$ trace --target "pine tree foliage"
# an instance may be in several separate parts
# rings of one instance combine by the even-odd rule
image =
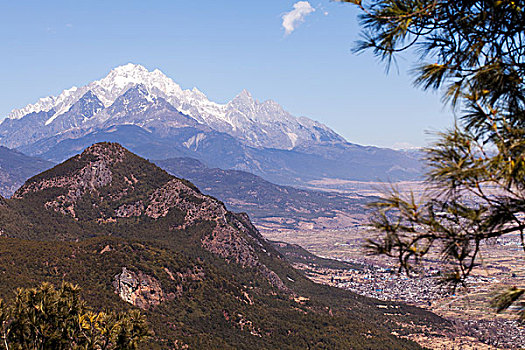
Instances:
[[[525,86],[523,81],[525,70],[525,2],[505,0],[498,1],[406,0],[340,0],[360,6],[363,40],[359,42],[356,51],[370,50],[389,66],[399,52],[408,51],[418,54],[415,83],[423,89],[435,89],[441,91],[445,102],[450,103],[459,116],[453,128],[439,135],[438,141],[426,150],[426,159],[429,169],[427,177],[427,194],[421,198],[401,195],[395,190],[373,205],[372,225],[384,232],[381,236],[368,242],[367,246],[373,253],[389,255],[398,259],[400,268],[409,271],[427,254],[438,251],[443,260],[446,280],[454,285],[462,283],[479,260],[480,247],[485,241],[511,234],[519,234],[525,252]],[[502,311],[514,304],[518,307],[521,320],[525,321],[522,298],[525,289],[515,287],[504,292],[493,301],[496,311]]]
[[[135,310],[124,313],[102,312],[95,312],[90,310],[80,296],[80,287],[64,282],[59,289],[55,289],[52,284],[44,283],[36,288],[30,288],[18,289],[11,305],[0,300],[0,349],[74,349],[97,350],[124,349],[129,350],[138,349],[140,344],[150,335],[144,316]]]

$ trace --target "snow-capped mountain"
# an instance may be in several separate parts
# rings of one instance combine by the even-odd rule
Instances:
[[[403,152],[351,144],[325,125],[305,117],[296,117],[287,112],[275,101],[258,102],[246,89],[226,104],[212,102],[198,89],[185,90],[159,70],[149,71],[141,65],[128,64],[114,69],[105,77],[87,85],[66,90],[59,95],[40,99],[37,103],[12,111],[0,125],[0,146],[15,148],[27,154],[58,162],[68,158],[94,143],[104,141],[119,142],[134,152],[150,159],[165,159],[175,157],[193,157],[212,167],[249,171],[277,183],[309,186],[313,183],[331,183],[330,179],[339,180],[417,179],[421,169],[417,157]]]
[[[141,65],[128,64],[114,69],[105,77],[80,88],[76,87],[63,91],[59,96],[51,96],[40,99],[37,103],[12,111],[7,117],[12,120],[20,120],[31,114],[45,112],[49,115],[42,125],[34,125],[42,135],[51,136],[55,133],[69,132],[72,128],[93,127],[93,121],[101,119],[100,117],[82,122],[77,115],[75,122],[61,124],[63,128],[57,128],[54,121],[62,119],[79,100],[88,93],[94,98],[99,100],[105,109],[110,108],[114,111],[116,108],[112,106],[119,97],[135,86],[142,85],[147,92],[151,103],[158,98],[164,99],[178,111],[217,131],[227,133],[249,146],[282,149],[291,149],[297,145],[305,142],[334,141],[345,141],[342,137],[324,125],[307,118],[297,118],[286,112],[280,105],[273,101],[258,102],[245,90],[227,104],[220,104],[210,101],[199,89],[184,90],[176,83],[157,69],[151,72]],[[24,140],[10,138],[8,135],[2,135],[1,143],[13,147],[24,146]],[[108,111],[102,111],[104,123],[113,117]],[[135,120],[136,125],[145,125],[139,120]]]

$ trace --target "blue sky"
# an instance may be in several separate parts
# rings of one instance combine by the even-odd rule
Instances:
[[[426,133],[442,130],[452,124],[450,109],[441,105],[439,94],[425,93],[412,86],[407,58],[399,60],[399,69],[386,74],[383,66],[369,54],[356,55],[350,52],[359,33],[355,9],[350,5],[327,1],[308,1],[313,11],[304,17],[304,22],[292,22],[293,30],[286,35],[282,16],[294,9],[295,1],[278,0],[256,1],[210,0],[122,1],[118,0],[34,1],[3,1],[0,16],[0,75],[2,79],[0,86],[0,119],[12,109],[22,107],[44,96],[57,94],[73,85],[80,86],[105,76],[113,67],[130,62],[141,64],[151,69],[158,68],[185,88],[197,87],[216,102],[227,102],[245,88],[258,100],[274,99],[296,116],[303,115],[325,123],[353,143],[391,147],[401,142],[423,147],[432,137]]]

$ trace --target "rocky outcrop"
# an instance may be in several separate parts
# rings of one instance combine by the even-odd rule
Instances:
[[[145,212],[148,217],[157,218],[166,216],[171,208],[177,208],[186,213],[184,225],[188,226],[199,220],[219,220],[224,222],[227,211],[223,204],[215,199],[204,195],[189,186],[179,179],[174,178],[163,186],[152,193],[149,204]]]
[[[204,248],[226,260],[235,262],[243,266],[257,269],[272,285],[281,290],[289,291],[277,274],[261,263],[254,246],[262,247],[263,238],[249,220],[245,214],[230,214],[222,202],[198,192],[178,179],[173,179],[157,190],[151,195],[149,204],[145,211],[145,215],[155,218],[165,217],[171,208],[176,208],[186,213],[183,225],[174,228],[184,229],[198,221],[211,221],[215,223],[214,230],[202,238],[201,242]]]
[[[119,207],[115,212],[116,216],[121,218],[128,217],[141,216],[144,210],[144,205],[142,201],[138,201],[132,204],[125,204]]]
[[[52,209],[56,211],[76,217],[75,208],[76,202],[86,193],[97,193],[98,189],[111,183],[112,179],[111,164],[121,162],[123,159],[125,150],[118,144],[103,143],[96,144],[88,148],[80,155],[70,161],[81,163],[80,159],[84,160],[89,160],[78,169],[72,175],[44,178],[28,183],[18,190],[13,196],[13,198],[22,198],[28,194],[33,192],[37,192],[52,188],[63,188],[68,189],[66,193],[60,195],[54,199],[45,203],[46,209]]]
[[[228,212],[222,203],[215,199],[201,194],[177,179],[173,179],[164,186],[153,193],[150,198],[150,203],[145,212],[147,216],[154,218],[166,216],[170,209],[176,208],[186,213],[183,224],[175,228],[184,229],[198,221],[212,221],[216,223],[215,227],[211,233],[202,239],[203,246],[208,250],[224,258],[232,260],[244,266],[255,266],[258,259],[252,246],[247,242],[247,238],[240,234],[239,229],[231,226],[227,216]],[[244,228],[241,224],[239,228]]]
[[[153,277],[145,274],[140,271],[136,273],[123,266],[122,272],[114,277],[113,285],[117,294],[125,301],[144,310],[147,310],[154,306],[158,305],[168,297],[162,289],[159,281]]]

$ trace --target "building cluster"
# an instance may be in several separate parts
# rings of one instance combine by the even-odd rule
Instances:
[[[390,268],[376,267],[368,267],[362,270],[353,270],[350,276],[347,275],[342,278],[337,275],[333,277],[333,284],[338,287],[350,290],[361,295],[387,301],[401,301],[405,303],[430,307],[433,301],[443,298],[449,292],[447,288],[440,286],[437,282],[436,277],[431,275],[414,278],[408,277],[402,274],[398,274]]]
[[[424,270],[414,279],[401,274],[389,267],[373,265],[363,265],[363,269],[335,270],[329,270],[317,271],[323,274],[331,273],[328,284],[349,290],[361,295],[387,301],[397,301],[422,307],[432,310],[436,308],[451,308],[457,311],[454,305],[452,291],[440,284],[437,277],[438,271],[431,268]],[[525,328],[516,321],[509,319],[501,319],[496,317],[480,318],[469,318],[455,317],[451,319],[459,329],[463,329],[463,333],[476,338],[485,343],[497,348],[520,349],[525,348]],[[466,279],[469,289],[481,292],[486,292],[488,286],[499,282],[498,278],[475,275]],[[450,302],[443,304],[444,299],[451,297]]]
[[[497,348],[512,349],[521,349],[525,348],[525,327],[521,326],[517,321],[505,319],[498,319],[494,318],[490,319],[471,319],[456,319],[455,323],[459,328],[464,330],[484,343],[491,345]]]

